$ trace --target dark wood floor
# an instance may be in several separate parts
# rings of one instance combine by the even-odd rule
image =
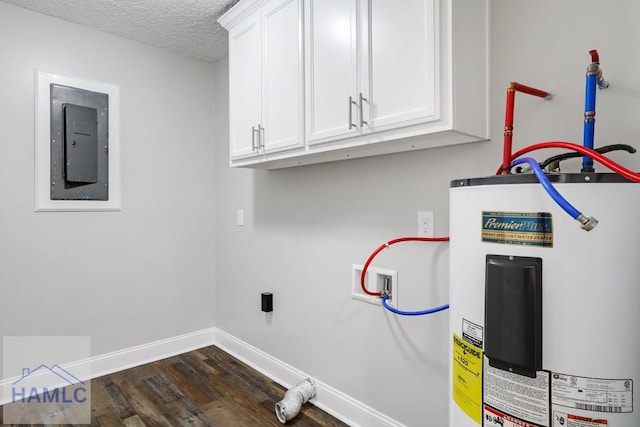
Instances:
[[[277,419],[274,412],[274,404],[282,399],[286,390],[263,375],[216,347],[212,346],[91,380],[92,426],[116,427],[163,426],[277,427],[282,425]],[[295,419],[289,422],[287,426],[307,427],[346,426],[345,424],[307,402]]]

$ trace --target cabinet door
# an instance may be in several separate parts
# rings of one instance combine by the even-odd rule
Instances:
[[[362,67],[362,90],[369,101],[364,103],[365,115],[369,124],[368,131],[379,131],[438,119],[438,92],[437,85],[439,77],[437,69],[438,41],[438,9],[435,0],[365,0],[362,7],[370,10],[364,11],[369,17],[369,23],[363,22],[362,30],[365,34]]]
[[[254,14],[230,31],[229,37],[230,97],[230,158],[239,158],[258,154],[254,148],[257,144],[257,135],[252,132],[252,127],[257,128],[261,121],[261,67],[260,14]]]
[[[357,124],[358,114],[357,105],[349,104],[349,96],[357,102],[357,53],[358,53],[357,0],[308,0],[308,12],[306,16],[306,56],[307,60],[306,113],[307,140],[309,144],[359,134],[359,126],[349,126],[349,114],[353,115],[350,123]]]
[[[302,0],[273,0],[266,5],[262,13],[263,37],[263,54],[262,99],[263,99],[261,140],[266,153],[304,146],[304,89],[303,68]]]

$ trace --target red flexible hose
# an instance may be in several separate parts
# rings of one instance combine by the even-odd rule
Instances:
[[[562,148],[571,150],[590,157],[609,169],[633,182],[640,183],[640,174],[630,170],[606,157],[596,151],[575,143],[559,141],[550,141],[533,144],[520,150],[511,156],[512,161],[513,160],[529,152],[541,149],[550,148]],[[502,173],[502,167],[501,165],[496,174],[498,175]]]
[[[369,266],[375,257],[384,249],[389,247],[394,244],[402,242],[413,241],[438,242],[442,242],[449,241],[449,237],[436,237],[432,238],[426,237],[401,237],[389,241],[379,247],[370,255],[365,264],[361,273],[360,282],[362,290],[368,295],[375,296],[381,296],[381,292],[373,292],[367,289],[364,280],[367,270]]]

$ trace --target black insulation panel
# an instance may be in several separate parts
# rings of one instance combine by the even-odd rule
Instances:
[[[485,307],[485,352],[492,366],[535,378],[537,371],[542,369],[542,258],[495,255],[486,255]]]

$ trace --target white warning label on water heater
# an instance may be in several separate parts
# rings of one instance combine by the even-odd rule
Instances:
[[[549,427],[551,412],[549,402],[550,395],[549,391],[550,373],[546,371],[538,371],[535,378],[525,376],[492,367],[488,363],[489,359],[485,357],[484,372],[484,403],[492,407],[524,422],[537,426]]]
[[[552,404],[590,411],[617,413],[628,413],[633,411],[633,381],[629,379],[606,379],[583,377],[553,373],[551,382],[552,396]]]
[[[462,321],[462,337],[468,342],[472,344],[481,349],[483,348],[483,327],[463,318]]]

